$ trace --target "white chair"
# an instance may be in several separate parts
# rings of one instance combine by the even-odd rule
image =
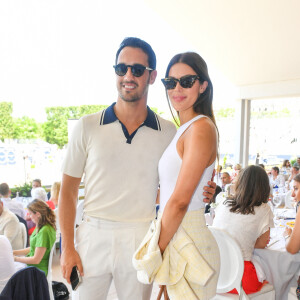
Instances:
[[[84,200],[79,200],[77,206],[76,214],[75,223],[75,228],[78,224],[78,227],[82,222],[83,214]]]
[[[216,197],[215,203],[218,204],[216,203],[223,202],[225,199],[226,201],[226,192],[220,192]]]
[[[56,216],[56,243],[59,242],[60,238],[60,233],[61,233],[60,229],[59,220],[58,212],[58,208],[55,208],[54,212]]]
[[[296,293],[296,287],[291,287],[288,294],[288,300],[298,300]]]
[[[21,233],[22,239],[22,245],[23,249],[27,247],[27,233],[26,228],[24,224],[20,222],[19,225]]]
[[[48,268],[47,280],[48,284],[49,292],[50,296],[50,300],[54,300],[54,297],[52,287],[52,264],[53,256],[56,245],[56,243],[54,243],[52,247],[49,255]]]
[[[220,229],[212,227],[209,228],[215,238],[219,248],[220,252],[220,260],[221,264],[219,277],[217,285],[217,295],[213,298],[214,300],[225,299],[241,299],[246,300],[250,299],[261,300],[271,300],[275,299],[275,291],[273,286],[269,284],[264,285],[261,291],[252,294],[246,295],[242,287],[242,278],[244,270],[244,262],[240,248],[234,239],[228,234],[224,231]],[[235,288],[239,295],[233,294],[225,294]]]
[[[206,225],[211,226],[212,226],[213,222],[213,219],[210,213],[205,213],[205,215]]]

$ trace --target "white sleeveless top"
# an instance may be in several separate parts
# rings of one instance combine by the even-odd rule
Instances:
[[[182,161],[178,153],[176,148],[177,142],[180,137],[189,126],[195,121],[201,118],[207,116],[202,115],[198,115],[186,123],[180,126],[175,136],[172,141],[166,149],[161,158],[158,166],[160,185],[160,209],[162,213],[167,202],[170,198],[174,190],[181,167]],[[203,187],[207,185],[207,182],[211,179],[215,164],[215,160],[210,166],[205,169],[193,195],[188,208],[188,211],[198,210],[205,207],[203,192]]]

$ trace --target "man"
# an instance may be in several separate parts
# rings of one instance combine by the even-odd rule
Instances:
[[[279,168],[275,166],[276,167],[272,167],[271,172],[271,174],[269,176],[270,187],[273,188],[277,186],[277,188],[282,187],[285,185],[285,180],[283,176],[281,175],[279,175]]]
[[[15,250],[22,249],[23,247],[22,233],[20,228],[19,221],[15,214],[10,211],[4,207],[2,200],[0,200],[0,235],[5,235],[10,242],[12,246],[12,249]]]
[[[231,183],[231,179],[229,173],[227,172],[223,172],[221,175],[222,186],[222,190],[223,192],[225,191],[225,187],[226,185]]]
[[[10,197],[11,195],[11,191],[7,183],[3,183],[1,184],[0,185],[0,196],[3,203],[6,208],[20,217],[24,219],[25,219],[26,214],[23,205],[15,199],[11,199]]]
[[[293,189],[293,180],[295,176],[299,174],[299,167],[298,167],[294,165],[291,170],[291,174],[288,179],[288,184],[290,189]]]
[[[32,187],[33,189],[36,188],[43,186],[41,184],[41,180],[39,179],[34,179],[32,182]]]
[[[132,256],[148,229],[150,222],[155,216],[155,206],[158,184],[157,168],[159,159],[176,132],[175,126],[154,113],[147,106],[148,87],[155,81],[157,75],[155,54],[149,44],[137,38],[125,38],[117,52],[115,69],[118,94],[117,102],[101,112],[83,117],[77,124],[71,138],[63,165],[63,175],[59,203],[59,218],[62,236],[62,254],[61,261],[63,276],[69,281],[72,267],[76,265],[83,276],[83,280],[72,299],[106,299],[113,278],[119,299],[135,300],[150,299],[152,285],[144,285],[138,282],[136,272],[132,265]],[[84,171],[85,180],[84,221],[76,233],[76,251],[74,244],[74,225],[78,188]],[[211,198],[215,190],[209,189]]]
[[[297,159],[295,163],[294,162],[293,166],[300,168],[300,156],[298,157],[297,158]]]

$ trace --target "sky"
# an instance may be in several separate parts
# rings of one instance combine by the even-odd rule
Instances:
[[[32,117],[41,122],[46,120],[45,107],[91,104],[110,104],[116,101],[117,95],[113,65],[117,49],[124,37],[133,36],[141,38],[150,43],[157,55],[157,64],[158,76],[155,84],[150,89],[148,100],[149,106],[156,107],[161,111],[168,112],[168,108],[164,90],[159,78],[163,78],[166,67],[170,59],[179,52],[196,51],[201,55],[201,49],[197,49],[184,38],[176,33],[172,27],[159,16],[141,0],[118,1],[105,1],[53,0],[49,1],[41,0],[28,0],[24,1],[0,0],[0,102],[13,102],[13,117],[27,116]],[[207,61],[209,71],[214,87],[214,95],[215,107],[233,104],[236,88],[213,66],[212,62]],[[175,12],[170,9],[170,13],[175,16]]]

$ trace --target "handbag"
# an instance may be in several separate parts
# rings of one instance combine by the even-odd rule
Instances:
[[[170,300],[170,298],[169,298],[167,293],[167,289],[165,285],[161,285],[163,286],[160,286],[160,290],[158,295],[157,300],[161,300],[162,294],[164,295],[164,300]]]
[[[64,283],[55,281],[52,281],[52,288],[55,300],[65,300],[69,299],[69,292],[67,287]]]

